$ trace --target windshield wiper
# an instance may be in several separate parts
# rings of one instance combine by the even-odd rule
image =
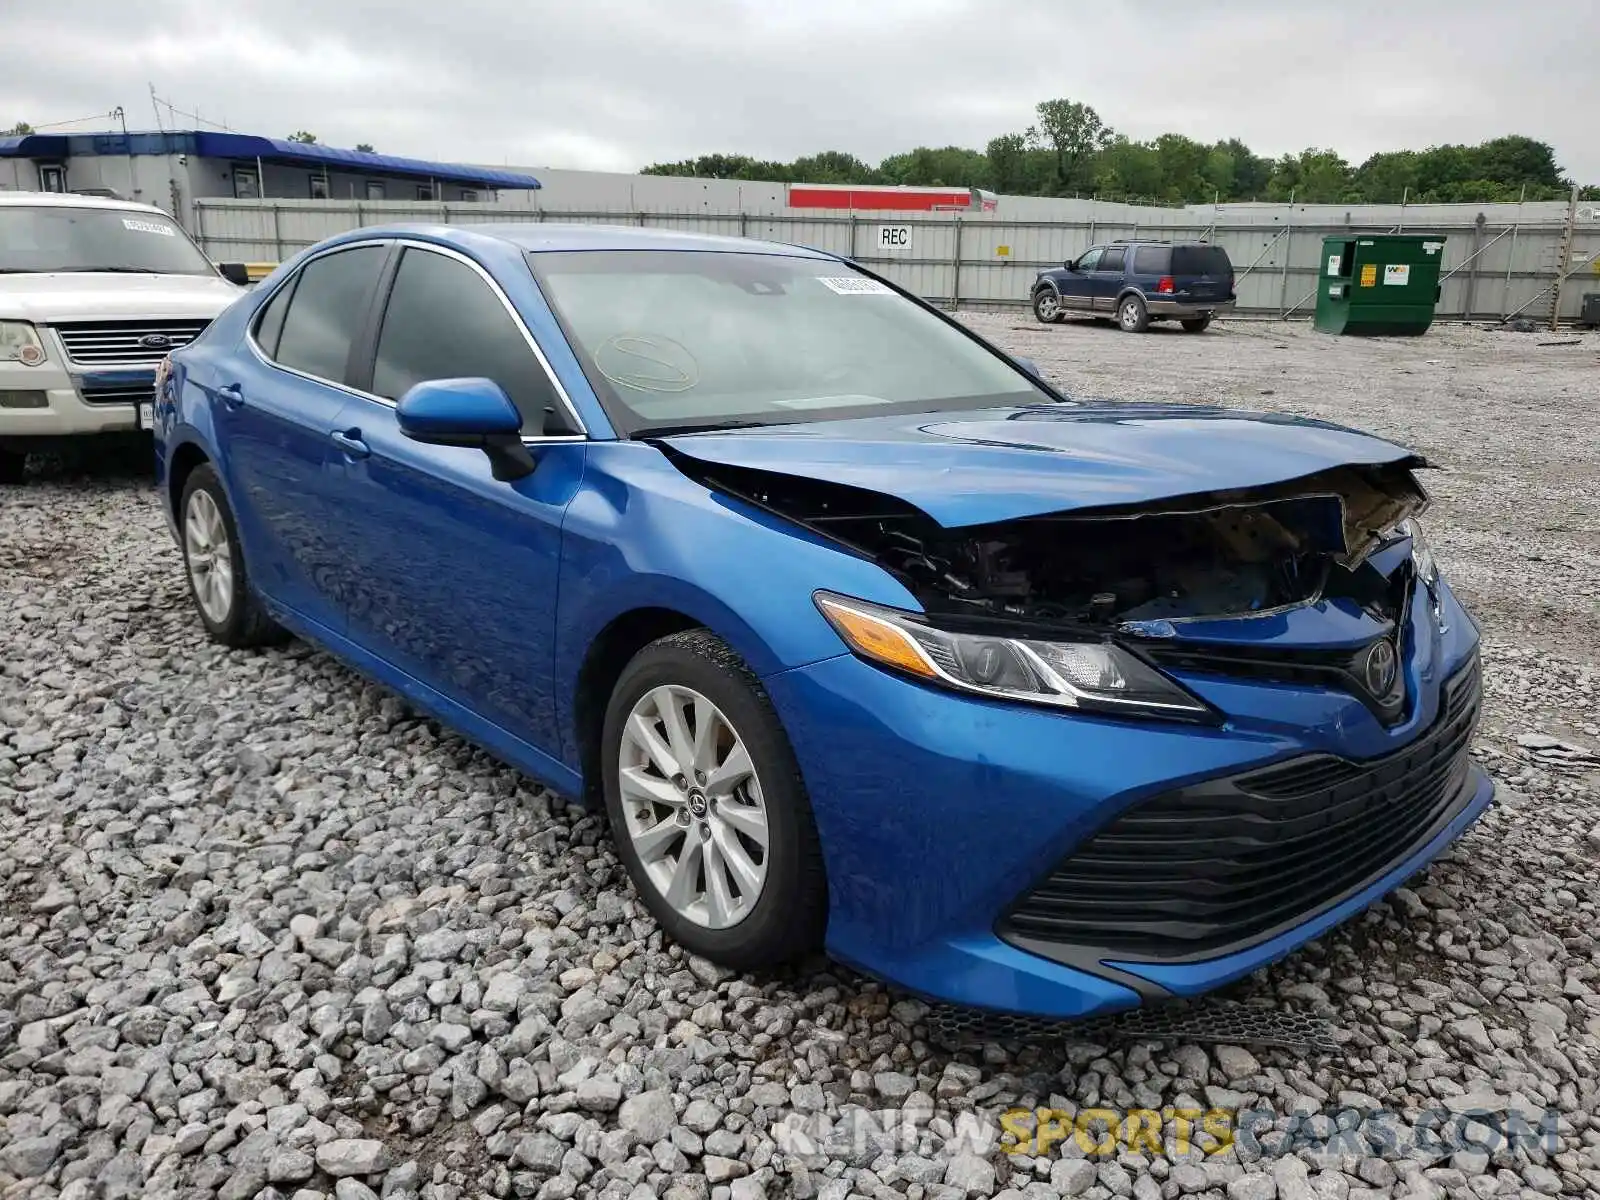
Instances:
[[[753,428],[769,428],[770,422],[754,420],[731,420],[720,422],[687,423],[678,425],[652,426],[637,431],[636,436],[642,440],[686,434]]]

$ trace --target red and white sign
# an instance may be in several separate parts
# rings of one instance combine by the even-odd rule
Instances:
[[[788,204],[792,208],[891,211],[994,211],[997,207],[997,199],[994,193],[975,188],[925,187],[840,184],[795,184],[788,187]]]

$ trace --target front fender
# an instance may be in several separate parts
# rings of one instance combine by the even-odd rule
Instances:
[[[582,667],[594,640],[620,617],[642,609],[664,609],[680,614],[718,634],[761,678],[847,652],[845,646],[811,601],[815,590],[828,589],[889,606],[919,609],[916,599],[884,569],[784,519],[711,491],[678,471],[658,448],[641,442],[591,443],[582,486],[565,513],[554,669],[565,753],[576,767],[575,701]]]

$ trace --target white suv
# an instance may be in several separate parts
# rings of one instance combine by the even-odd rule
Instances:
[[[20,482],[27,451],[44,448],[55,439],[150,427],[155,370],[170,351],[189,343],[244,290],[222,274],[168,215],[152,206],[79,195],[0,192],[0,483]],[[241,278],[243,267],[229,266],[228,275]]]

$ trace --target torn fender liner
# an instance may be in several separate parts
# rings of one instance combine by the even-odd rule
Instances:
[[[759,470],[845,486],[898,499],[947,528],[985,525],[1024,517],[1145,504],[1158,500],[1266,487],[1344,466],[1425,466],[1425,460],[1404,448],[1362,433],[1319,421],[1206,407],[1064,404],[1051,406],[824,421],[748,430],[675,435],[661,440],[675,452],[706,464]]]

